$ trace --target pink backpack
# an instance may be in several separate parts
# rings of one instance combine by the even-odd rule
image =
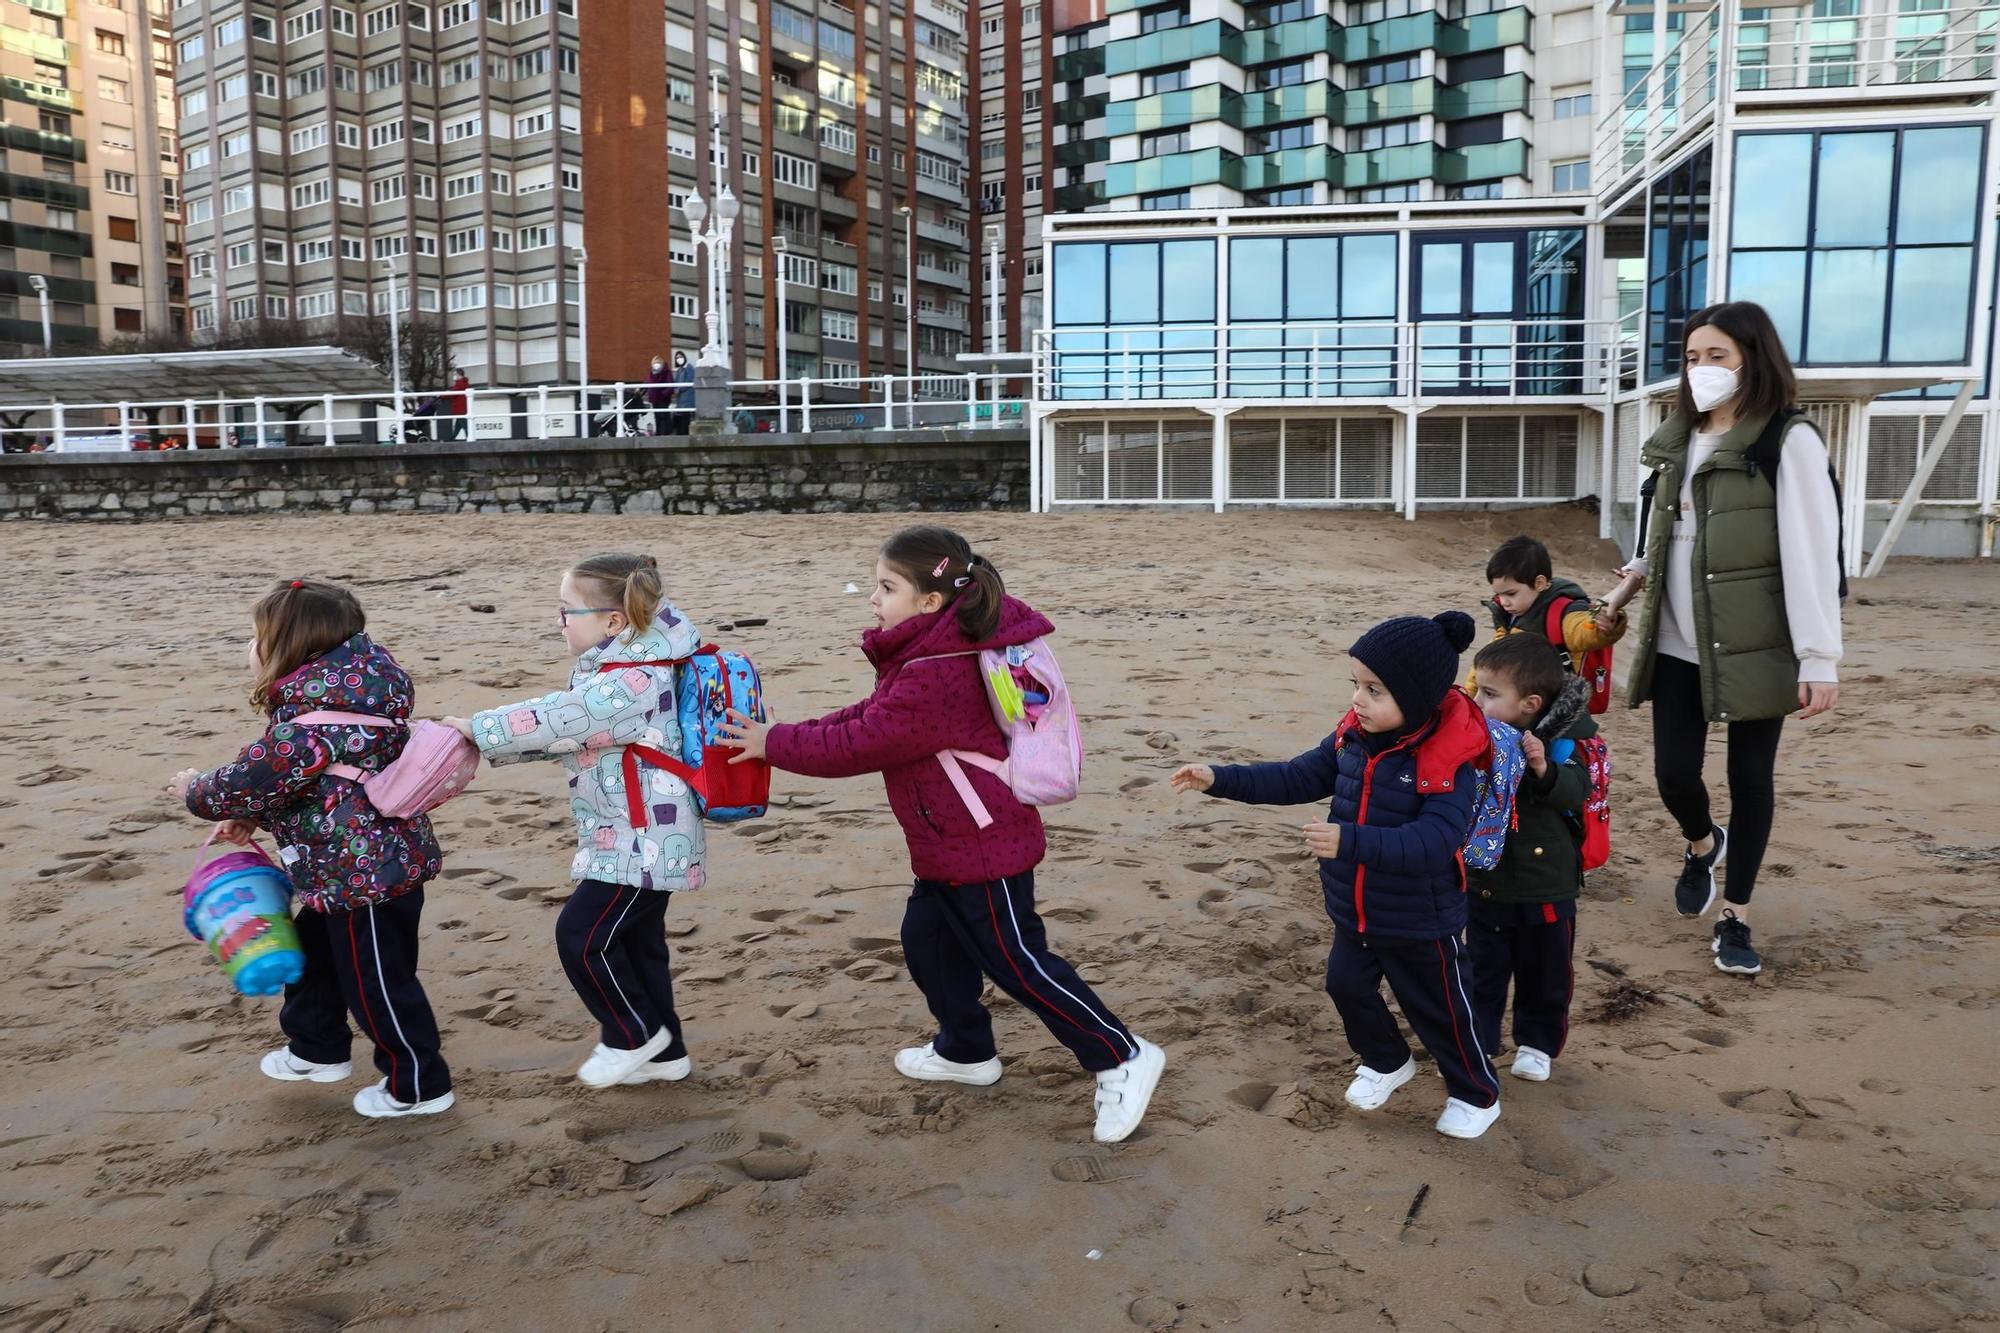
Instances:
[[[295,724],[356,726],[376,728],[407,727],[410,735],[400,757],[373,774],[351,765],[331,763],[324,772],[360,784],[371,803],[384,816],[402,819],[431,811],[465,789],[475,776],[480,759],[479,750],[454,729],[429,721],[407,722],[370,715],[320,710],[291,719]]]
[[[963,770],[968,763],[1006,781],[1017,801],[1030,806],[1058,805],[1074,800],[1079,792],[1083,754],[1078,717],[1056,657],[1045,639],[1037,638],[1023,645],[939,656],[976,656],[996,722],[1007,742],[1008,757],[1001,761],[977,752],[959,750],[943,751],[937,756],[979,829],[988,828],[994,821]]]

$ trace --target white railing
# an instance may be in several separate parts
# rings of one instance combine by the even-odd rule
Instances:
[[[1544,318],[1537,320],[1334,321],[1216,325],[1144,325],[1042,330],[1035,337],[1035,398],[1054,405],[1192,400],[1325,401],[1476,398],[1518,400],[1597,398],[1615,386],[1628,360],[1629,332],[1610,322]]]
[[[1628,177],[1671,153],[1683,140],[1708,124],[1717,99],[1721,12],[1719,7],[1686,17],[1686,30],[1598,123],[1595,134],[1592,172],[1601,197],[1611,198]]]
[[[580,395],[576,385],[465,390],[462,412],[448,389],[432,395],[404,393],[401,414],[392,393],[236,396],[107,402],[47,402],[0,405],[0,449],[12,453],[383,444],[437,440],[501,441],[686,435],[696,415],[693,386],[618,382],[592,385]],[[1027,418],[1026,401],[1007,392],[1019,376],[932,373],[911,378],[901,375],[732,381],[723,419],[725,432],[744,434],[856,430],[924,430],[1023,426]],[[648,390],[665,388],[666,404],[654,407]]]
[[[1848,0],[1820,15],[1811,4],[1783,4],[1756,8],[1751,22],[1738,9],[1731,58],[1733,86],[1740,93],[1832,90],[1838,95],[1905,96],[1939,83],[1987,83],[1995,79],[1996,36],[2000,36],[2000,7],[1963,0]]]

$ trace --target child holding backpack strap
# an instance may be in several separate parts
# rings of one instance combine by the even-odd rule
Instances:
[[[450,1108],[455,1099],[434,1016],[416,972],[424,885],[441,872],[442,856],[427,817],[394,818],[380,812],[349,773],[374,774],[396,760],[407,742],[401,726],[312,723],[300,720],[329,710],[405,722],[413,707],[412,683],[394,659],[365,633],[365,614],[349,589],[328,583],[298,579],[280,585],[255,603],[249,657],[254,679],[250,700],[271,719],[266,732],[231,763],[205,773],[187,770],[169,788],[197,817],[219,821],[218,840],[247,843],[256,828],[273,833],[300,904],[295,922],[305,963],[301,980],[287,987],[279,1021],[289,1044],[262,1057],[261,1071],[277,1081],[339,1082],[351,1076],[349,1015],[373,1043],[382,1081],[357,1093],[354,1110],[371,1118],[434,1114]]]
[[[1490,557],[1485,572],[1493,596],[1489,603],[1496,640],[1521,631],[1542,637],[1560,652],[1566,669],[1585,679],[1590,690],[1588,711],[1599,715],[1608,709],[1612,693],[1612,646],[1624,637],[1628,622],[1622,607],[1614,610],[1593,603],[1587,592],[1571,580],[1554,578],[1551,556],[1542,542],[1522,534],[1504,542]],[[1468,691],[1477,694],[1477,665],[1465,685]]]
[[[1490,643],[1474,659],[1479,681],[1476,700],[1489,720],[1517,730],[1526,764],[1515,793],[1511,823],[1496,865],[1470,873],[1466,947],[1473,973],[1473,1001],[1481,1046],[1490,1055],[1497,1054],[1510,985],[1514,992],[1515,1078],[1545,1082],[1565,1045],[1574,986],[1573,955],[1577,907],[1583,875],[1583,821],[1593,788],[1589,746],[1598,733],[1587,709],[1588,686],[1565,672],[1557,651],[1534,635],[1512,635]]]
[[[1034,902],[1034,870],[1046,852],[1040,814],[1022,799],[1034,775],[1007,771],[1012,761],[1030,759],[1009,745],[995,712],[1014,718],[1013,689],[1023,691],[1017,707],[1068,708],[1056,670],[1036,676],[1034,655],[1054,626],[1033,608],[1006,596],[999,572],[953,531],[917,526],[896,534],[881,550],[870,604],[878,623],[861,645],[879,675],[871,697],[816,721],[765,726],[738,715],[724,739],[743,747],[742,759],[766,758],[774,768],[828,779],[882,772],[892,809],[905,835],[916,880],[901,929],[905,959],[939,1026],[932,1042],[897,1053],[895,1067],[908,1078],[986,1086],[1002,1077],[989,1015],[980,997],[987,978],[1037,1016],[1097,1079],[1095,1139],[1106,1144],[1122,1141],[1139,1125],[1165,1065],[1161,1048],[1133,1036],[1066,961],[1050,951]],[[1066,724],[1066,716],[1043,716],[1041,724]]]
[[[480,712],[470,720],[447,718],[495,765],[554,758],[567,767],[578,845],[570,870],[577,887],[557,919],[556,942],[561,963],[580,999],[600,1025],[602,1040],[578,1070],[578,1079],[594,1088],[685,1079],[692,1071],[673,997],[664,921],[672,892],[697,889],[704,883],[704,833],[697,799],[682,775],[650,762],[627,763],[628,753],[675,756],[682,752],[675,674],[703,642],[696,627],[665,600],[658,564],[650,556],[613,553],[591,557],[564,573],[559,586],[558,618],[567,648],[577,659],[566,690]]]

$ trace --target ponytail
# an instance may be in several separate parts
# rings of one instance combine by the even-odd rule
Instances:
[[[1000,573],[985,557],[975,554],[964,537],[948,529],[931,525],[906,528],[890,539],[881,550],[882,559],[923,593],[939,593],[947,606],[953,607],[960,630],[971,641],[982,642],[996,633],[1006,592]]]
[[[656,559],[652,556],[626,553],[607,553],[591,557],[573,567],[570,576],[580,582],[588,582],[596,591],[595,595],[616,603],[627,619],[626,639],[635,640],[651,627],[664,600],[664,590]]]

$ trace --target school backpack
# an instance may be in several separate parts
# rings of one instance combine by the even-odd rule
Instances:
[[[1581,840],[1581,867],[1587,872],[1608,864],[1611,852],[1609,790],[1612,773],[1607,744],[1602,736],[1593,736],[1579,741],[1564,739],[1554,742],[1549,748],[1549,761],[1553,764],[1566,763],[1580,748],[1589,776],[1589,790],[1582,810],[1568,813],[1578,821]]]
[[[1794,420],[1806,416],[1800,408],[1789,404],[1775,413],[1748,452],[1752,476],[1763,474],[1775,490],[1778,472],[1783,454],[1783,442]],[[1838,599],[1844,605],[1849,594],[1844,549],[1844,521],[1837,518]],[[1844,515],[1843,488],[1828,450],[1828,473],[1836,501],[1836,515]]]
[[[1492,747],[1492,761],[1487,769],[1475,770],[1473,820],[1463,851],[1464,866],[1473,870],[1492,870],[1498,866],[1504,853],[1506,837],[1515,827],[1516,796],[1526,765],[1521,746],[1522,733],[1513,726],[1490,718],[1485,721]]]
[[[771,768],[763,759],[736,764],[729,761],[740,750],[716,739],[733,710],[760,722],[768,720],[758,670],[745,655],[706,643],[686,658],[600,664],[598,674],[638,667],[677,667],[675,704],[681,736],[681,755],[674,756],[649,746],[626,744],[622,761],[629,816],[635,830],[647,827],[648,819],[639,768],[642,762],[674,774],[688,785],[702,817],[716,823],[733,823],[764,816],[768,810]]]
[[[1565,614],[1580,604],[1572,599],[1557,598],[1550,604],[1545,621],[1545,635],[1570,666],[1574,673],[1585,681],[1590,690],[1588,710],[1593,715],[1603,714],[1609,709],[1613,694],[1612,670],[1614,653],[1609,645],[1585,652],[1579,659],[1567,648],[1563,626]]]
[[[943,751],[937,757],[979,829],[995,822],[962,768],[967,763],[1002,779],[1019,802],[1033,806],[1059,805],[1074,800],[1079,792],[1083,754],[1078,717],[1055,654],[1045,639],[1037,638],[1024,644],[969,653],[941,654],[937,657],[975,656],[993,715],[1007,743],[1008,757],[1001,761],[977,752],[961,750]]]
[[[352,765],[332,763],[323,772],[357,783],[380,814],[400,820],[431,811],[465,789],[477,772],[481,752],[454,729],[429,721],[408,722],[372,715],[331,711],[313,711],[292,719],[294,724],[408,729],[409,737],[400,755],[381,770],[371,773]]]

